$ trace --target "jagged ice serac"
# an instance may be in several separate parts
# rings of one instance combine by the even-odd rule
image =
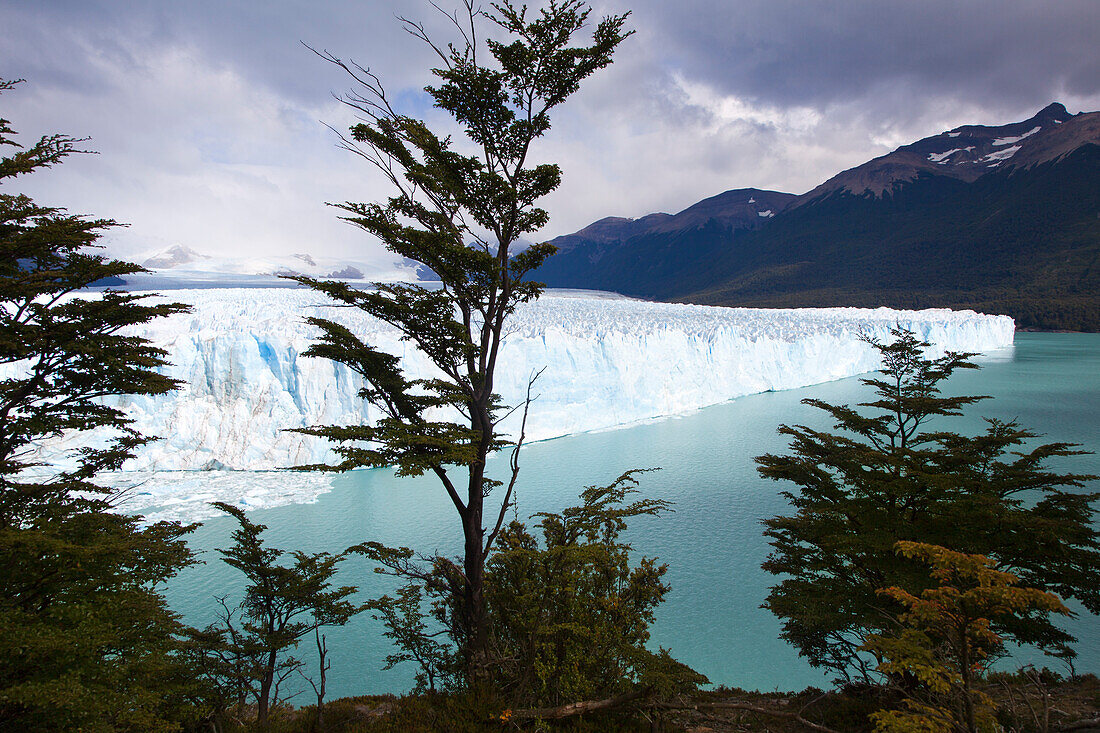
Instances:
[[[125,397],[114,400],[134,417],[137,430],[159,437],[106,481],[130,488],[119,506],[152,519],[196,519],[217,514],[207,503],[222,499],[249,508],[311,501],[330,486],[330,476],[272,470],[335,460],[330,442],[286,430],[311,425],[371,423],[381,413],[358,396],[363,382],[347,368],[325,359],[301,356],[318,332],[304,320],[316,315],[347,325],[369,345],[400,356],[407,379],[438,376],[426,358],[391,327],[354,308],[336,307],[322,296],[306,289],[200,289],[171,291],[169,299],[191,304],[192,312],[158,320],[142,328],[141,334],[169,352],[167,374],[184,382],[179,391],[159,397]],[[688,412],[747,394],[800,387],[871,371],[878,367],[877,354],[860,336],[885,339],[894,325],[908,328],[933,345],[933,351],[987,352],[1012,345],[1014,326],[1011,318],[948,310],[902,311],[886,309],[744,309],[647,302],[588,293],[549,291],[538,301],[520,306],[509,322],[495,383],[506,405],[522,404],[530,380],[538,372],[526,425],[526,440],[539,440]],[[519,409],[502,422],[503,432],[517,433],[523,412]]]

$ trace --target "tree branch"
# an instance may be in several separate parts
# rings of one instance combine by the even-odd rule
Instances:
[[[826,726],[815,723],[804,718],[798,713],[780,711],[740,702],[727,701],[725,702],[702,702],[693,704],[661,703],[656,707],[666,710],[742,710],[793,721],[810,729],[824,733],[841,733]]]
[[[483,559],[487,559],[492,545],[502,526],[519,474],[519,466],[518,462],[519,454],[525,439],[525,428],[530,404],[534,400],[531,396],[531,389],[535,382],[547,368],[543,367],[530,378],[527,388],[519,437],[512,451],[510,458],[511,476],[494,528],[484,543]]]
[[[514,720],[559,720],[586,713],[613,710],[645,697],[650,693],[649,688],[643,688],[614,697],[601,700],[579,701],[556,707],[522,709],[510,711],[509,719]]]

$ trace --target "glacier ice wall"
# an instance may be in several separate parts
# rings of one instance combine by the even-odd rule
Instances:
[[[883,338],[896,323],[909,328],[940,350],[985,352],[1012,344],[1014,327],[1011,319],[950,310],[903,311],[844,308],[774,310],[725,308],[648,302],[553,292],[517,311],[505,344],[496,386],[508,405],[521,401],[532,373],[544,368],[527,423],[527,439],[538,440],[689,411],[750,393],[799,387],[876,369],[875,352],[857,337],[862,332]],[[346,424],[375,420],[379,413],[356,396],[361,383],[348,369],[325,360],[300,356],[315,334],[303,318],[317,314],[346,324],[369,343],[401,356],[408,377],[434,376],[429,364],[392,328],[353,309],[332,307],[327,300],[307,290],[210,289],[173,291],[170,298],[192,304],[192,312],[156,321],[142,333],[169,352],[170,374],[186,384],[169,396],[122,399],[143,433],[161,436],[124,467],[131,471],[210,469],[261,470],[334,459],[328,443],[284,430],[316,424]],[[505,422],[505,429],[517,429],[519,414]]]

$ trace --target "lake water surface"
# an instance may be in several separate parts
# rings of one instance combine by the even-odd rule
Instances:
[[[718,684],[770,691],[827,685],[826,677],[800,660],[793,648],[778,639],[780,622],[760,607],[774,578],[759,569],[769,550],[760,521],[788,511],[782,485],[758,477],[752,457],[786,449],[775,428],[783,422],[829,427],[819,411],[799,403],[809,396],[840,404],[865,401],[870,393],[854,378],[797,390],[747,396],[682,417],[531,444],[524,449],[518,494],[521,517],[574,504],[583,486],[608,483],[630,468],[662,468],[641,478],[643,493],[675,502],[675,514],[637,520],[628,537],[637,550],[669,564],[671,591],[659,609],[652,639]],[[984,368],[957,373],[948,383],[948,393],[993,395],[994,399],[977,404],[967,417],[943,420],[935,427],[973,433],[982,429],[981,415],[1018,421],[1051,441],[1070,441],[1100,452],[1100,334],[1020,334],[1014,347],[977,359]],[[459,551],[460,528],[451,503],[433,479],[396,479],[388,469],[346,473],[315,503],[250,512],[250,519],[268,525],[267,540],[278,548],[337,551],[368,539],[453,555]],[[344,628],[327,630],[333,666],[329,676],[329,697],[408,690],[415,671],[410,663],[383,673],[383,658],[393,650],[377,623],[364,613]],[[221,562],[213,548],[228,546],[232,521],[210,519],[193,536],[192,544],[207,562],[180,575],[166,588],[169,601],[188,623],[201,626],[213,619],[214,595],[240,598],[241,575]],[[1100,672],[1100,619],[1084,612],[1066,624],[1079,639],[1078,671]],[[367,564],[353,558],[343,565],[339,582],[358,585],[370,596],[393,591],[393,579],[371,573]],[[1088,454],[1056,463],[1056,470],[1100,474],[1100,457]],[[1041,656],[1024,651],[1008,663],[1041,662]],[[309,661],[312,643],[303,645],[303,656]]]

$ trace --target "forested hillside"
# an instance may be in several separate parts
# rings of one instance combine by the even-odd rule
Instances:
[[[1028,120],[997,127],[968,125],[924,139],[841,173],[800,197],[745,188],[708,199],[673,217],[661,214],[636,219],[605,219],[577,233],[552,240],[561,251],[537,272],[550,286],[605,289],[640,297],[729,306],[807,307],[824,306],[954,307],[1012,316],[1023,329],[1100,331],[1100,113],[1069,114],[1061,104],[1051,104]],[[743,207],[752,200],[755,216],[731,217],[714,203],[736,201]]]
[[[689,277],[670,278],[663,289],[635,290],[633,294],[711,304],[773,306],[819,306],[964,307],[1014,316],[1019,327],[1100,331],[1100,145],[1087,145],[1063,159],[1030,168],[992,171],[971,184],[943,176],[923,174],[879,198],[840,192],[787,212],[768,227],[710,248],[716,254]]]

